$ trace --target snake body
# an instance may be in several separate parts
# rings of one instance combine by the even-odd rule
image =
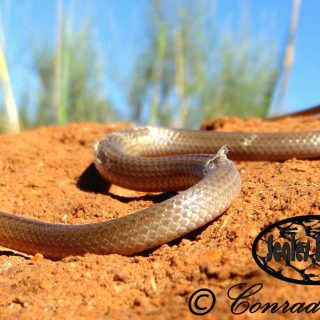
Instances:
[[[231,161],[227,157],[227,145],[232,159],[249,160],[284,160],[290,158],[315,158],[320,156],[320,132],[262,133],[232,133],[148,127],[141,127],[114,132],[95,145],[95,166],[102,176],[113,183],[137,190],[160,191],[184,190],[175,196],[165,201],[127,216],[98,223],[75,225],[53,224],[0,212],[0,245],[29,254],[40,253],[49,258],[61,258],[71,255],[82,255],[86,253],[107,254],[114,253],[129,255],[150,249],[177,238],[208,223],[224,212],[231,204],[238,194],[241,186],[240,174]]]

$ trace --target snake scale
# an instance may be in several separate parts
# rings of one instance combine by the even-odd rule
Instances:
[[[125,255],[131,255],[155,247],[184,235],[208,223],[224,212],[238,195],[241,187],[241,176],[230,159],[243,160],[285,160],[291,158],[316,158],[320,156],[320,132],[252,133],[200,131],[193,130],[150,127],[139,127],[111,133],[95,145],[95,165],[100,174],[111,182],[132,189],[146,191],[182,191],[171,198],[153,206],[120,218],[96,223],[76,225],[56,224],[39,221],[6,213],[0,213],[0,245],[12,249],[29,254],[40,253],[49,258],[61,258],[71,255],[82,255],[86,253],[106,254],[115,253]]]

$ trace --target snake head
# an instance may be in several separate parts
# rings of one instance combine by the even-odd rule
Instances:
[[[227,157],[227,154],[229,151],[226,144],[219,149],[217,153],[212,156],[207,162],[205,166],[205,174],[207,174],[209,170],[210,171],[217,165],[220,163],[224,163],[227,161],[231,162],[230,161]]]

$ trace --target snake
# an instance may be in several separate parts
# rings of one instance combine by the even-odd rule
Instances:
[[[7,248],[31,255],[39,253],[48,258],[60,259],[68,256],[90,254],[117,254],[130,256],[162,245],[180,237],[207,224],[217,218],[229,208],[241,190],[241,175],[232,160],[264,160],[281,161],[292,158],[318,158],[320,154],[320,131],[292,132],[225,132],[142,126],[113,132],[95,144],[94,149],[95,154],[94,163],[97,170],[105,179],[120,186],[142,191],[165,192],[175,191],[174,196],[162,202],[125,216],[101,222],[85,224],[62,224],[46,222],[1,212],[0,217],[0,245]]]

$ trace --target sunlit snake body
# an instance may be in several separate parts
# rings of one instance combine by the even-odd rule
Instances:
[[[106,254],[113,253],[129,255],[155,247],[179,237],[208,223],[224,212],[231,204],[239,192],[241,185],[240,174],[226,154],[228,148],[231,159],[254,160],[284,160],[290,158],[315,158],[320,156],[320,132],[262,133],[233,133],[171,129],[150,127],[141,127],[114,132],[95,145],[95,165],[102,176],[113,183],[136,190],[159,191],[186,190],[165,201],[127,216],[103,222],[79,225],[52,224],[0,212],[0,245],[29,254],[40,253],[49,258],[60,258],[71,255],[82,255],[86,253]]]

